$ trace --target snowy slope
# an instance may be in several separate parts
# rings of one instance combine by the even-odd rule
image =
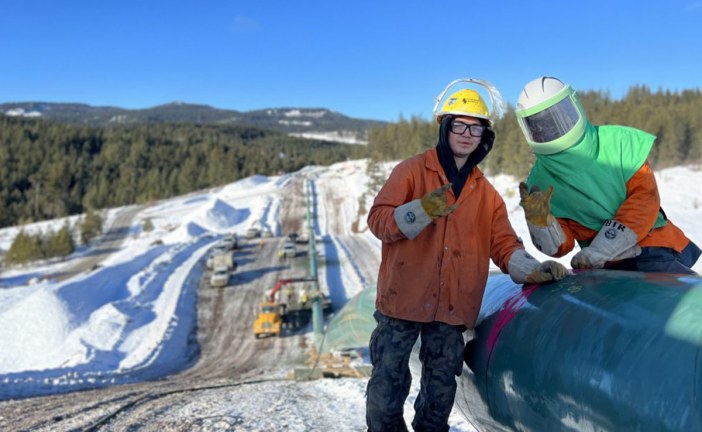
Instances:
[[[34,267],[6,270],[0,276],[0,398],[32,396],[38,386],[53,386],[57,392],[89,387],[95,384],[128,382],[130,372],[151,370],[178,370],[187,356],[185,338],[195,321],[194,292],[202,270],[197,264],[220,235],[233,232],[242,235],[251,224],[260,224],[280,236],[280,190],[295,173],[272,177],[253,176],[223,187],[162,201],[143,209],[134,220],[128,240],[99,268],[61,282],[51,278],[90,252],[83,249],[64,262],[43,263]],[[241,397],[238,389],[204,394],[189,407],[181,407],[181,414],[185,419],[195,411],[209,410],[228,419],[239,418],[252,430],[333,430],[361,430],[364,424],[364,381],[351,379],[306,383],[283,382],[246,385],[247,398]],[[339,204],[334,209],[319,207],[318,229],[322,235],[330,231],[355,236],[349,228],[355,221],[358,231],[376,245],[371,252],[379,257],[380,244],[368,233],[364,217],[359,216],[359,199],[365,191],[365,161],[350,161],[324,168],[309,167],[299,172],[313,179],[317,196],[332,194]],[[702,182],[702,172],[686,168],[674,168],[657,173],[664,208],[668,216],[694,240],[702,245],[702,197],[688,186]],[[325,279],[328,289],[347,299],[359,292],[367,282],[358,267],[365,264],[333,242],[330,251],[339,260],[338,277]],[[525,239],[528,250],[543,259],[530,245],[528,232],[518,202],[517,179],[500,175],[489,179],[504,196],[515,230]],[[337,400],[334,413],[314,412],[314,398]],[[7,250],[18,228],[0,229],[0,247]],[[59,228],[65,221],[57,220],[24,227],[30,232]],[[473,430],[463,419],[454,415],[450,421],[454,431]],[[155,228],[148,233],[141,230],[142,222],[150,218]],[[111,209],[107,219],[109,224],[124,209]],[[275,392],[281,399],[271,406],[269,392]],[[411,396],[407,403],[406,417],[412,419]],[[271,412],[278,412],[276,428],[271,423]],[[698,262],[694,270],[702,273],[702,262]],[[309,427],[314,418],[320,429]],[[569,265],[570,255],[560,260]],[[368,209],[372,197],[366,197]]]

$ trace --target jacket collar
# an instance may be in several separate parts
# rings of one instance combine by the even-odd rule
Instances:
[[[448,183],[448,179],[438,158],[438,153],[436,147],[426,150],[423,156],[425,168],[435,172],[440,176],[442,184]],[[476,182],[484,176],[481,170],[476,165],[472,170],[464,188],[469,188],[466,192],[461,194],[459,201],[460,202],[471,193],[475,186]]]

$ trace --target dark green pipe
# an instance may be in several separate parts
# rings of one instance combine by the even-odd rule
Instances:
[[[512,283],[507,276],[491,276],[474,338],[466,347],[466,362],[468,366],[459,380],[457,405],[479,430],[568,431],[702,431],[702,384],[700,380],[702,333],[702,278],[695,276],[597,270],[582,272],[556,283],[523,288]]]
[[[306,180],[306,204],[307,210],[306,215],[307,229],[309,240],[309,244],[308,255],[310,263],[310,271],[312,299],[312,307],[313,329],[314,334],[317,341],[317,348],[319,348],[320,342],[323,332],[323,311],[321,297],[319,290],[318,279],[318,273],[316,245],[316,235],[313,224],[313,219],[317,216],[313,214],[312,203],[313,198],[311,184],[310,180]]]

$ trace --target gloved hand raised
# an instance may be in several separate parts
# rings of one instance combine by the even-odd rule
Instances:
[[[526,283],[541,283],[560,280],[570,274],[570,271],[564,266],[556,261],[548,260],[543,262],[534,270],[526,276]]]
[[[524,209],[526,221],[537,227],[544,227],[548,225],[549,221],[549,217],[553,218],[550,213],[550,201],[553,190],[553,186],[549,186],[547,191],[543,193],[538,186],[533,186],[529,192],[528,187],[524,181],[519,184],[520,199],[521,198],[520,204]]]
[[[423,208],[432,219],[437,219],[435,218],[446,216],[458,208],[458,203],[448,206],[448,199],[446,193],[452,185],[452,183],[447,183],[441,187],[424,195],[421,199],[421,204]]]

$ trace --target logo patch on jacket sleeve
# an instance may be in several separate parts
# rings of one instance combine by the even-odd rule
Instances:
[[[416,216],[413,211],[409,211],[405,214],[404,219],[406,223],[411,224],[415,222],[416,220]]]

